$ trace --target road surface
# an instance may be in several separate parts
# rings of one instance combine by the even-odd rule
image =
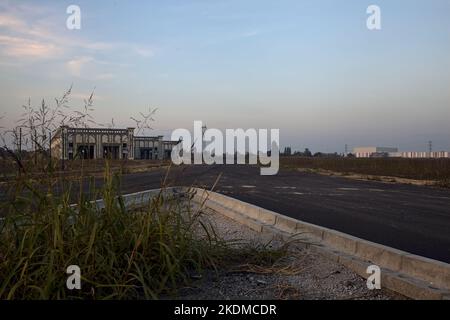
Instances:
[[[379,243],[412,253],[450,263],[450,190],[430,187],[399,184],[391,184],[373,181],[361,181],[284,169],[274,176],[260,176],[259,168],[246,165],[201,166],[194,165],[181,167],[172,167],[166,180],[167,186],[194,186],[210,188],[217,181],[215,191],[297,219],[343,232],[361,238]],[[119,192],[131,193],[160,187],[166,176],[167,169],[158,169],[148,172],[123,175]],[[74,184],[72,189],[74,198],[78,197],[78,189]],[[100,187],[103,181],[99,178],[95,180],[96,187]],[[86,184],[83,188],[87,193],[89,189]],[[1,192],[1,199],[6,196]]]
[[[172,168],[166,181],[170,185],[190,185],[210,188],[219,177],[215,191],[297,219],[343,232],[358,237],[420,255],[450,263],[450,190],[421,186],[390,184],[373,181],[361,181],[301,172],[294,170],[283,169],[275,176],[261,176],[257,167],[247,166],[225,165],[223,166],[190,166],[182,168]],[[161,170],[151,172],[125,175],[123,179],[121,189],[124,194],[159,187],[164,179],[166,172]]]

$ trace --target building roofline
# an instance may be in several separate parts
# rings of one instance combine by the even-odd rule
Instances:
[[[65,128],[70,130],[91,131],[105,131],[106,133],[110,132],[119,131],[127,131],[131,129],[135,129],[134,127],[120,128],[113,128],[91,127],[75,127],[64,125],[58,128],[55,133],[61,133],[62,128]],[[167,140],[163,140],[161,139],[165,136],[161,135],[153,136],[138,136],[133,134],[133,139],[156,139],[160,141],[165,143],[169,143],[178,144],[179,141]],[[56,134],[55,135],[52,139],[55,138]]]

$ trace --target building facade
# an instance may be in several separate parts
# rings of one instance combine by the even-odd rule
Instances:
[[[398,148],[376,147],[359,147],[353,149],[353,153],[357,158],[386,157],[409,158],[450,158],[450,152],[445,151],[427,152],[398,152]]]
[[[358,147],[353,149],[353,154],[358,158],[363,158],[387,156],[390,154],[388,153],[394,153],[398,152],[398,148],[386,147]]]
[[[58,129],[52,139],[51,143],[52,155],[60,159],[100,159],[104,158],[117,159],[148,159],[161,160],[170,158],[172,148],[179,142],[173,141],[167,141],[163,140],[163,136],[134,136],[134,128],[119,129],[113,128],[78,128],[63,126]]]
[[[450,158],[450,152],[444,151],[433,151],[431,152],[401,152],[395,153],[388,155],[391,157],[414,158]]]

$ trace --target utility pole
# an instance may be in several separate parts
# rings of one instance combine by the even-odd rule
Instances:
[[[21,159],[22,147],[22,129],[20,126],[19,131],[19,151],[18,149],[19,153],[19,159]]]
[[[432,148],[432,143],[431,139],[428,143],[428,147],[430,155],[431,158]]]
[[[37,164],[37,148],[38,150],[37,141],[37,132],[35,128],[34,131],[34,162],[36,166]]]
[[[61,138],[61,142],[62,148],[61,153],[62,171],[66,170],[65,169],[65,165],[64,160],[66,150],[65,149],[65,138],[64,129],[62,126],[60,129]]]
[[[203,153],[204,149],[202,148],[204,148],[203,143],[205,131],[207,130],[206,124],[202,126],[202,140],[201,142],[202,150],[196,150],[196,152],[200,152],[201,153],[202,163],[203,161]]]
[[[51,130],[49,130],[49,164],[51,169],[52,165],[52,152],[51,148],[52,134]]]
[[[204,135],[207,128],[205,124],[203,127],[202,125],[202,139]]]

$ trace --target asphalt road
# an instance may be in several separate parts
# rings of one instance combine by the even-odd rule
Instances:
[[[258,168],[250,166],[190,166],[182,168],[172,168],[165,183],[172,185],[190,185],[210,188],[219,177],[215,191],[297,219],[344,232],[348,234],[420,255],[450,263],[450,190],[440,189],[431,187],[384,183],[373,181],[361,181],[281,169],[277,176],[260,176]],[[127,175],[123,177],[121,192],[127,193],[160,187],[166,173],[163,169],[151,172]]]
[[[120,190],[123,194],[162,187],[163,180],[169,186],[193,186],[211,188],[217,180],[215,191],[297,219],[343,232],[348,234],[403,250],[412,253],[450,263],[450,190],[431,187],[384,183],[373,181],[360,181],[283,169],[276,176],[260,176],[259,168],[246,165],[201,166],[194,165],[181,167],[172,167],[165,180],[167,169],[158,169],[149,172],[123,175]],[[72,188],[74,200],[78,197],[79,189],[74,181]],[[95,179],[95,187],[100,187],[103,179]],[[0,190],[0,198],[3,202],[6,195],[4,190]],[[89,189],[86,183],[82,189],[87,193]]]

